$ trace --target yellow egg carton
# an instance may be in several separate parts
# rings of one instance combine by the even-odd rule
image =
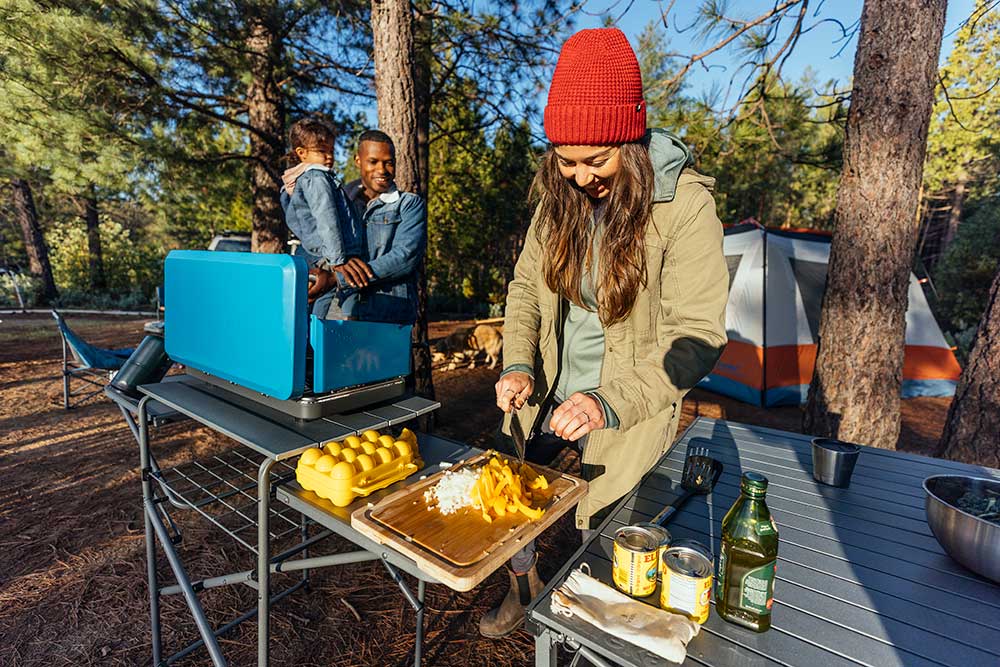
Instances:
[[[398,438],[372,430],[365,431],[361,437],[350,435],[341,442],[330,441],[321,448],[310,448],[300,456],[296,470],[296,479],[301,486],[341,507],[347,506],[357,497],[366,496],[375,491],[407,477],[422,468],[416,435],[405,427]]]

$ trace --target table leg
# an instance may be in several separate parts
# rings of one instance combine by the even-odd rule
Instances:
[[[424,628],[423,620],[424,612],[424,600],[426,584],[422,579],[418,579],[418,592],[416,598],[400,573],[387,559],[387,555],[382,553],[382,562],[392,578],[400,589],[404,597],[416,613],[416,625],[415,640],[414,663],[415,667],[420,667],[422,656],[422,648]]]
[[[150,467],[149,462],[147,404],[150,399],[148,396],[140,400],[138,407],[138,441],[140,452],[140,467],[143,502],[142,506],[144,519],[147,578],[150,600],[151,638],[154,667],[162,663],[162,649],[160,628],[159,593],[156,569],[155,546],[155,536],[151,518],[146,511],[146,507],[153,505],[152,482],[149,477]]]
[[[422,647],[424,631],[424,617],[425,607],[424,602],[425,596],[426,582],[422,579],[418,581],[418,590],[416,612],[415,654],[414,659],[414,667],[420,667],[422,658]]]
[[[301,543],[306,545],[303,551],[303,558],[307,560],[309,556],[308,541],[308,523],[306,515],[300,513],[300,539]],[[308,591],[309,581],[309,568],[304,568],[302,576],[302,580]]]
[[[269,521],[270,487],[270,471],[275,461],[266,457],[260,465],[258,476],[258,525],[257,548],[258,616],[258,667],[266,667],[269,663],[269,629],[270,595],[269,581],[270,577]]]
[[[535,667],[557,667],[557,662],[558,654],[554,639],[553,633],[548,629],[542,629],[535,639]]]

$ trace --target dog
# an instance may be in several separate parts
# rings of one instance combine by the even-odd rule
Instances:
[[[481,324],[471,328],[461,329],[440,340],[435,343],[432,359],[436,364],[450,359],[447,370],[455,370],[460,362],[468,360],[470,369],[475,368],[477,358],[481,352],[485,354],[490,370],[495,368],[501,356],[503,341],[501,329],[495,326],[486,324]]]

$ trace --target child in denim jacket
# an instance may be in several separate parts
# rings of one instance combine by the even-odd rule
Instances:
[[[335,133],[330,125],[318,119],[306,118],[296,122],[289,130],[289,142],[292,149],[287,158],[294,166],[286,170],[282,176],[281,202],[287,226],[299,238],[312,274],[322,277],[322,270],[341,273],[343,283],[351,287],[365,287],[371,277],[371,271],[361,258],[363,238],[362,231],[354,212],[332,170]],[[331,290],[315,299],[312,311],[318,318],[343,319],[337,290]],[[309,291],[311,298],[321,293],[325,285],[312,284]]]

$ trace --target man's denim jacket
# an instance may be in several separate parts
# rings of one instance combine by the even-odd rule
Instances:
[[[363,257],[363,232],[354,210],[339,183],[330,170],[321,165],[312,165],[296,179],[293,195],[289,195],[285,189],[281,189],[281,204],[285,213],[286,224],[301,242],[309,266],[325,269],[345,263],[348,257],[354,256]]]
[[[417,315],[417,271],[426,251],[427,239],[427,211],[423,199],[413,193],[403,193],[395,189],[368,202],[360,213],[363,222],[368,255],[368,263],[375,276],[367,288],[349,294],[343,305],[344,312],[357,319],[410,324],[414,323]],[[361,180],[346,185],[346,195],[359,208],[364,206]]]

